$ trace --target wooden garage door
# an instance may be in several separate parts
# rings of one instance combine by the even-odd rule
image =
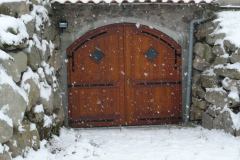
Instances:
[[[69,122],[70,126],[75,127],[109,126],[126,125],[134,125],[155,124],[176,123],[181,120],[181,53],[180,46],[174,41],[166,35],[159,31],[143,26],[137,26],[134,24],[113,24],[88,32],[73,43],[67,50],[69,60],[68,63],[68,94]]]

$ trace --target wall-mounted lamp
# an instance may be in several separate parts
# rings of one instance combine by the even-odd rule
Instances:
[[[62,33],[65,28],[66,30],[68,26],[68,22],[65,20],[60,20],[59,22],[59,26],[58,26],[61,31]]]

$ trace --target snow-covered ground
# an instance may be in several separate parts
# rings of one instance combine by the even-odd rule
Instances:
[[[223,132],[214,130],[210,131],[199,127],[193,128],[160,126],[154,127],[130,128],[116,128],[108,129],[106,128],[84,129],[77,130],[62,128],[60,137],[55,137],[47,144],[44,140],[41,144],[41,149],[38,151],[30,151],[24,159],[20,157],[15,158],[14,160],[87,160],[240,160],[240,137],[237,138]]]

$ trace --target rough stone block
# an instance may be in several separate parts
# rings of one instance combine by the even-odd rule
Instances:
[[[205,99],[206,101],[219,107],[224,107],[226,105],[228,101],[227,97],[228,95],[226,91],[221,88],[207,88],[206,91]]]
[[[214,117],[215,118],[216,116],[217,118],[223,108],[221,107],[211,106],[207,108],[209,109],[206,110],[206,113],[212,117]]]
[[[215,45],[216,41],[220,39],[223,39],[225,36],[225,34],[223,33],[219,34],[208,34],[206,37],[206,42],[210,45]]]
[[[29,6],[25,3],[27,2],[22,1],[24,2],[18,2],[4,3],[3,5],[9,8],[10,11],[8,15],[15,17],[17,17],[17,18],[21,16],[22,15],[29,13]]]
[[[227,77],[238,80],[240,80],[240,71],[237,65],[239,65],[240,67],[240,64],[228,64],[224,65],[219,65],[215,66],[214,72],[218,75],[220,76]]]
[[[209,67],[210,67],[210,63],[209,63],[204,59],[198,56],[195,56],[193,63],[193,68],[197,70],[202,71]]]
[[[236,130],[235,133],[236,136],[240,136],[240,129],[238,130]]]
[[[24,83],[30,87],[28,91],[28,96],[29,102],[27,107],[27,111],[30,111],[33,106],[36,105],[39,100],[40,96],[40,89],[38,84],[32,79],[29,79],[24,82]]]
[[[30,52],[27,53],[28,60],[27,62],[28,66],[30,66],[32,70],[36,71],[41,65],[42,60],[41,55],[42,51],[41,51],[36,47],[33,46],[30,51]]]
[[[206,95],[205,91],[201,88],[201,86],[196,85],[192,85],[192,96],[195,97],[203,99],[205,98],[205,93]]]
[[[190,119],[193,120],[201,120],[202,116],[203,110],[201,110],[201,109],[197,107],[192,105],[191,108],[190,115]]]
[[[20,52],[13,53],[9,53],[14,59],[14,63],[16,63],[16,66],[20,73],[21,73],[27,70],[27,56],[25,52],[20,51]]]
[[[237,47],[228,40],[224,40],[224,43],[223,41],[225,51],[230,54],[235,52],[237,48],[235,48]]]
[[[202,40],[202,39],[206,38],[206,36],[210,34],[214,31],[216,27],[213,22],[207,22],[209,23],[204,23],[199,25],[197,31],[195,35],[198,40]]]
[[[49,61],[50,66],[54,67],[55,71],[58,71],[62,66],[63,58],[60,52],[61,51],[55,50],[54,49],[53,54],[50,58]]]
[[[203,110],[207,108],[208,107],[208,103],[205,101],[201,99],[195,98],[193,96],[192,101],[192,105],[199,108]]]
[[[206,113],[204,112],[202,115],[202,126],[205,128],[209,129],[213,129],[213,117],[212,117]]]
[[[219,56],[217,57],[216,57],[213,64],[216,65],[221,64],[225,64],[229,63],[229,57],[223,56]]]
[[[44,117],[44,110],[42,104],[38,105],[37,105],[33,107],[32,106],[31,112],[28,113],[28,117],[31,122],[38,123],[43,123]]]
[[[0,7],[0,14],[6,15],[10,15],[10,11],[11,13],[10,8],[3,4],[1,4]]]
[[[222,114],[217,114],[219,115],[215,117],[213,121],[213,128],[216,129],[223,129],[224,127],[223,122],[223,118]]]
[[[8,147],[9,145],[9,151],[12,152],[12,157],[14,158],[17,156],[22,155],[31,148],[35,149],[35,150],[39,149],[40,145],[40,140],[37,128],[36,128],[35,124],[31,123],[28,121],[24,121],[14,132],[13,138],[8,142],[7,143]]]
[[[224,55],[224,51],[222,47],[219,45],[215,45],[214,47],[213,45],[212,52],[214,55],[219,56]]]
[[[207,88],[213,88],[218,86],[218,80],[217,76],[213,75],[210,75],[202,74],[200,79],[202,87]]]
[[[212,54],[212,48],[207,44],[198,42],[198,43],[195,44],[194,48],[194,52],[196,55],[210,63],[212,62],[215,57],[216,56]]]
[[[12,119],[14,127],[15,126],[17,126],[23,119],[24,115],[27,105],[27,103],[23,97],[14,89],[9,85],[5,84],[0,86],[0,110],[3,106],[7,106],[8,108],[8,110],[6,110],[6,115],[7,115]]]
[[[8,75],[12,77],[15,82],[19,82],[21,78],[21,72],[18,68],[17,63],[16,63],[12,60],[1,60],[0,58],[0,63],[6,71]]]
[[[6,152],[0,153],[0,160],[12,160],[12,159],[9,153],[5,151]]]
[[[46,114],[51,115],[53,112],[53,91],[51,86],[50,86],[45,82],[46,83],[42,82],[40,84],[41,88],[40,86],[40,104],[43,104],[44,109],[45,113],[48,113]],[[46,93],[48,94],[46,97]]]
[[[12,137],[13,133],[13,128],[12,123],[10,126],[9,121],[8,123],[5,119],[4,121],[3,116],[7,116],[6,115],[2,115],[5,113],[0,113],[0,115],[1,117],[2,116],[1,118],[0,116],[0,139],[0,143],[4,143],[6,142]]]
[[[231,55],[230,59],[231,63],[235,63],[240,62],[240,49],[239,49]]]
[[[229,112],[227,111],[226,111],[222,113],[223,119],[223,127],[224,131],[233,135],[234,135],[235,131],[235,129],[233,129],[233,124],[231,116]]]

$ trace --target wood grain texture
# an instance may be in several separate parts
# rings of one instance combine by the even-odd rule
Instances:
[[[119,125],[137,125],[152,124],[175,123],[181,121],[181,92],[181,49],[179,45],[166,35],[159,31],[143,26],[137,27],[133,24],[115,24],[96,29],[87,33],[74,42],[67,50],[69,58],[68,69],[68,80],[69,88],[68,92],[69,98],[69,122],[72,127],[114,126]],[[96,49],[100,50],[105,55],[99,62],[95,62],[90,56]],[[149,49],[153,49],[158,53],[156,57],[150,60],[145,55]]]

